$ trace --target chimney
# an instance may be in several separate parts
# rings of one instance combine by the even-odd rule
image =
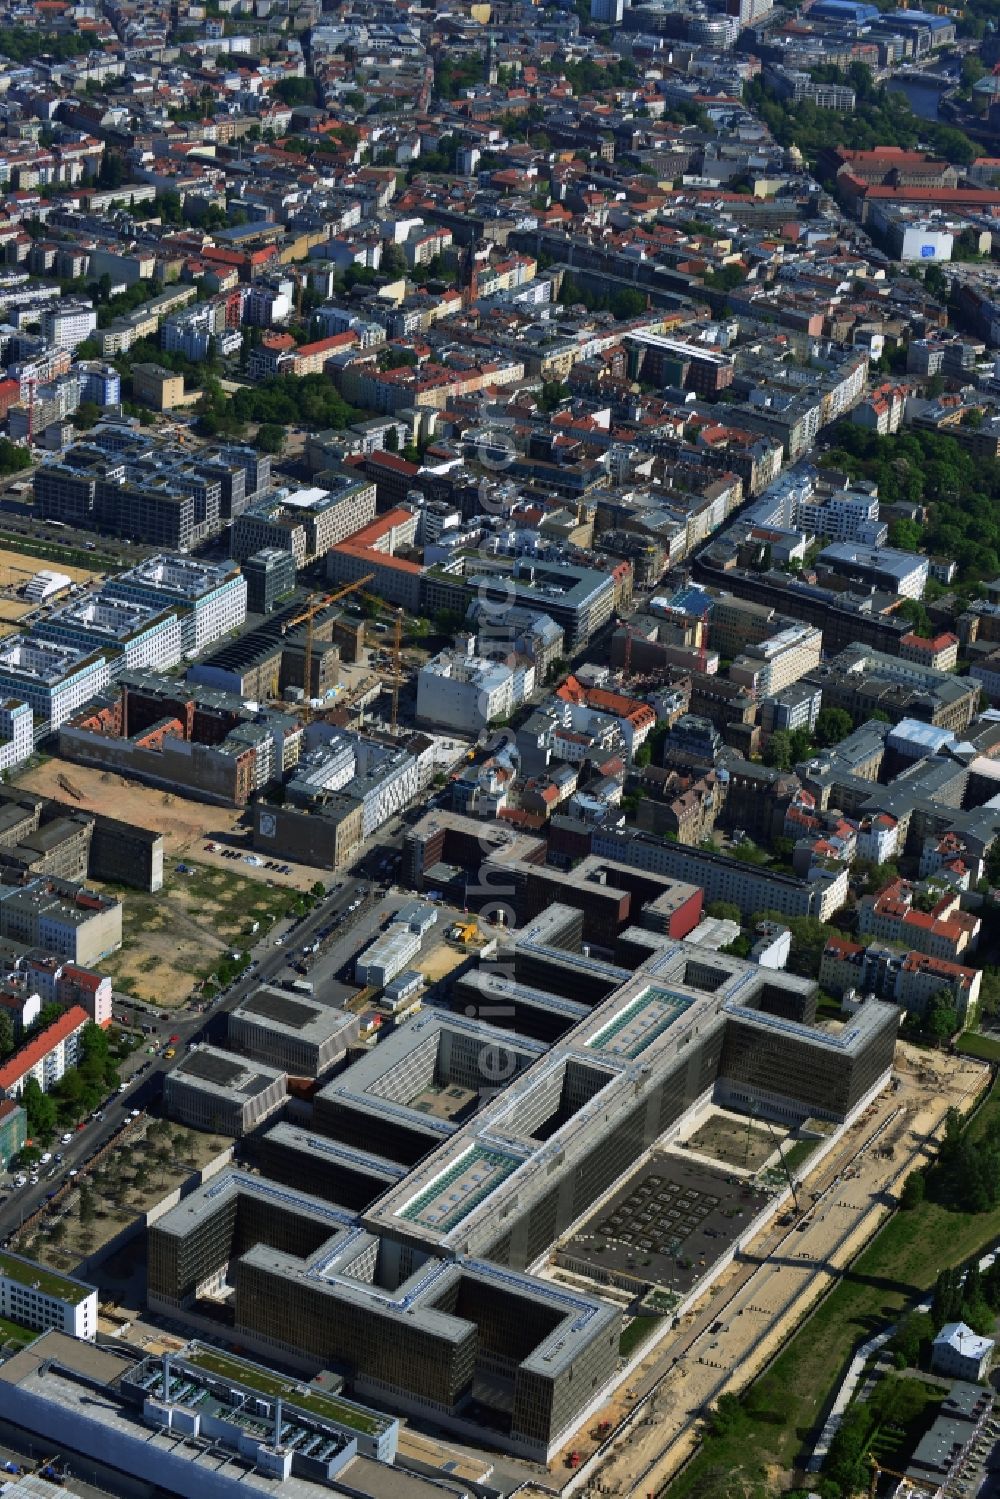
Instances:
[[[282,1427],[282,1417],[283,1409],[281,1396],[278,1396],[275,1403],[274,1422],[274,1445],[275,1449],[279,1449],[281,1445]]]
[[[169,1401],[169,1391],[171,1371],[170,1356],[166,1351],[163,1356],[163,1397],[165,1401]]]

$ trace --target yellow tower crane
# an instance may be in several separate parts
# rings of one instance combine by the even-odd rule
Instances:
[[[311,716],[310,700],[312,693],[311,675],[313,654],[314,624],[315,618],[333,603],[363,588],[374,579],[374,574],[370,573],[330,593],[314,593],[307,598],[304,608],[296,615],[283,623],[281,630],[283,635],[301,623],[306,622],[306,636],[303,669],[303,682],[304,692],[303,715],[305,722],[309,723]]]

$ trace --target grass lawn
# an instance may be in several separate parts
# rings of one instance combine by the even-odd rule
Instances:
[[[651,1316],[638,1316],[633,1319],[620,1335],[619,1352],[620,1356],[627,1357],[633,1353],[657,1331],[664,1319],[660,1314]]]
[[[186,1355],[193,1365],[273,1397],[282,1396],[292,1405],[373,1436],[382,1428],[383,1422],[376,1414],[337,1399],[321,1391],[314,1391],[295,1380],[200,1345],[193,1353]]]
[[[796,1141],[789,1149],[782,1151],[785,1165],[789,1171],[793,1171],[800,1166],[815,1150],[821,1142],[818,1138],[807,1138]]]
[[[0,1343],[7,1346],[16,1345],[22,1347],[26,1346],[35,1340],[40,1334],[37,1329],[33,1329],[0,1316]]]
[[[745,1420],[719,1436],[707,1435],[697,1455],[666,1491],[676,1499],[701,1489],[714,1471],[741,1472],[751,1481],[761,1478],[766,1464],[790,1470],[814,1439],[832,1393],[857,1344],[890,1322],[933,1283],[940,1269],[960,1263],[1000,1237],[1000,1207],[979,1216],[952,1212],[926,1201],[913,1210],[894,1214],[770,1367],[742,1398]],[[973,1140],[1000,1116],[1000,1095],[995,1090],[968,1126]]]
[[[974,1032],[967,1032],[962,1034],[956,1044],[956,1049],[959,1053],[991,1062],[1000,1060],[1000,1040]]]

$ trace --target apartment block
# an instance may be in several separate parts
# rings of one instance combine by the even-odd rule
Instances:
[[[177,665],[181,658],[181,627],[178,614],[172,610],[124,599],[98,591],[89,593],[51,612],[34,627],[32,636],[83,650],[103,652],[108,664],[109,676],[113,679],[130,670],[145,669],[163,671]]]
[[[26,702],[34,717],[34,730],[36,738],[55,730],[80,707],[107,685],[110,675],[107,657],[102,651],[48,640],[35,635],[17,634],[0,641],[0,697]]]
[[[0,1065],[0,1091],[5,1097],[15,1099],[20,1097],[29,1078],[34,1079],[44,1093],[49,1091],[78,1060],[80,1035],[89,1018],[82,1008],[74,1006],[62,1014],[57,1020],[34,1036]]]

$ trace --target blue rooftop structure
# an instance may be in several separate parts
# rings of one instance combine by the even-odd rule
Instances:
[[[863,3],[859,0],[817,0],[816,4],[810,8],[809,16],[842,21],[851,21],[859,25],[878,20],[881,12],[874,5]]]
[[[954,17],[934,14],[918,10],[897,10],[889,13],[887,17],[893,24],[914,27],[927,27],[933,31],[940,31],[955,25]],[[836,0],[823,0],[823,3],[836,3]]]

